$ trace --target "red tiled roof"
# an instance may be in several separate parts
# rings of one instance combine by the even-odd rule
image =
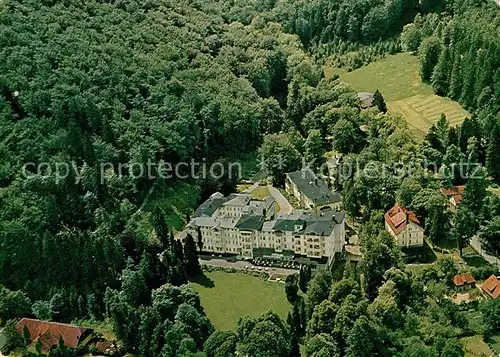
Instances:
[[[453,195],[452,197],[456,205],[459,205],[463,200],[463,195]]]
[[[403,231],[406,227],[409,221],[413,222],[415,224],[421,228],[420,222],[413,211],[407,210],[398,204],[397,204],[387,212],[384,216],[385,220],[392,230],[396,235]]]
[[[65,346],[75,348],[78,346],[82,338],[92,332],[92,329],[66,324],[38,320],[34,319],[24,318],[18,322],[16,326],[18,333],[22,334],[25,326],[28,328],[32,341],[38,340],[41,342],[43,351],[49,351],[53,346],[57,346],[59,343],[59,339],[62,338]]]
[[[494,275],[492,275],[482,284],[481,289],[493,299],[497,299],[500,295],[500,279],[499,279]]]
[[[441,188],[441,190],[442,194],[453,199],[457,205],[461,203],[463,199],[464,190],[465,186],[452,186],[454,187],[445,188]]]
[[[110,341],[99,341],[95,344],[96,350],[96,352],[103,354],[110,355],[116,352],[117,348],[115,343]]]
[[[462,286],[466,284],[470,284],[475,283],[475,279],[474,278],[470,272],[466,273],[460,274],[458,274],[453,277],[453,282],[455,286]]]
[[[441,192],[446,196],[463,195],[464,190],[465,186],[451,186],[453,187],[445,188],[441,188]]]

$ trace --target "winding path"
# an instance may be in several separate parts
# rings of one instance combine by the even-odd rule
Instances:
[[[290,213],[294,210],[292,206],[279,190],[274,187],[270,185],[267,186],[267,187],[271,195],[277,202],[280,208],[280,212],[283,213]]]

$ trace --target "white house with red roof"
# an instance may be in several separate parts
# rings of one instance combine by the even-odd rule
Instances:
[[[398,204],[397,204],[384,215],[386,229],[397,241],[398,246],[403,248],[404,247],[408,248],[413,247],[422,247],[424,243],[424,229],[413,211],[407,210]]]

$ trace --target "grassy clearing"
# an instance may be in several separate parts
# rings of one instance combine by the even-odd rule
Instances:
[[[165,219],[167,224],[174,232],[180,230],[186,222],[186,216],[187,212],[193,212],[197,205],[200,197],[200,191],[199,187],[185,183],[179,183],[174,186],[166,188],[162,193],[159,189],[155,190],[144,209],[151,212],[158,206],[165,212]]]
[[[418,58],[408,53],[392,55],[349,73],[342,69],[326,67],[324,71],[327,77],[336,73],[340,75],[340,79],[357,91],[363,91],[374,92],[377,88],[383,94],[390,112],[401,113],[406,119],[417,138],[422,138],[432,124],[438,121],[442,113],[445,113],[450,123],[456,125],[462,122],[469,113],[462,108],[459,103],[446,98],[435,95],[430,85],[422,82],[420,78]]]
[[[240,273],[229,273],[217,271],[206,273],[206,279],[202,282],[192,282],[191,285],[199,294],[201,299],[201,303],[205,310],[207,315],[218,330],[235,330],[238,319],[246,315],[258,316],[269,310],[273,310],[285,320],[290,309],[290,304],[287,302],[283,284],[264,281],[263,279]]]
[[[483,267],[491,265],[479,254],[471,247],[469,246],[465,248],[464,248],[463,252],[466,253],[470,253],[468,254],[464,254],[462,257],[463,261],[467,266],[472,267]]]
[[[247,184],[238,184],[236,187],[237,192],[242,192],[246,190],[252,186],[253,185]]]
[[[255,189],[250,192],[250,193],[254,199],[258,200],[262,200],[271,195],[270,194],[270,193],[267,187],[268,186],[257,186]]]
[[[408,53],[394,54],[365,66],[351,72],[347,72],[342,69],[326,67],[324,71],[326,76],[329,77],[336,73],[340,75],[340,79],[358,91],[368,91],[373,92],[377,89],[379,89],[387,102],[395,101],[411,97],[417,95],[432,95],[433,91],[431,87],[421,81],[419,73],[419,67],[418,58]]]
[[[423,95],[419,94],[405,99],[386,103],[390,112],[403,114],[416,137],[423,138],[432,124],[438,121],[443,112],[452,126],[460,124],[469,114],[463,109],[459,103],[448,98],[440,97],[436,95]]]
[[[460,339],[463,345],[463,348],[465,352],[465,357],[482,357],[480,356],[488,357],[493,355],[493,353],[487,344],[483,340],[482,335],[474,335],[476,336],[465,337]]]

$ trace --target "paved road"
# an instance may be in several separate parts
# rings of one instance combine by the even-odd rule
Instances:
[[[470,241],[470,243],[471,247],[475,250],[487,261],[494,266],[500,267],[500,259],[494,256],[487,253],[482,249],[481,244],[479,237],[476,234]]]
[[[257,183],[259,182],[256,182],[246,189],[241,192],[244,193],[250,194],[253,190],[257,188],[259,184]]]
[[[241,270],[245,270],[246,265],[251,269],[254,265],[250,262],[241,261],[233,262],[229,262],[225,260],[221,259],[217,259],[205,260],[200,259],[200,264],[203,265],[215,267],[231,268]],[[294,274],[299,272],[298,270],[292,269],[279,268],[275,268],[269,267],[267,271],[265,269],[265,267],[261,267],[261,271],[266,272],[272,274],[284,275],[285,276]],[[257,268],[255,265],[255,271]]]
[[[280,208],[280,212],[283,213],[290,213],[294,210],[292,206],[288,201],[281,193],[279,190],[274,187],[270,185],[267,186],[267,187],[271,195],[277,202]]]

